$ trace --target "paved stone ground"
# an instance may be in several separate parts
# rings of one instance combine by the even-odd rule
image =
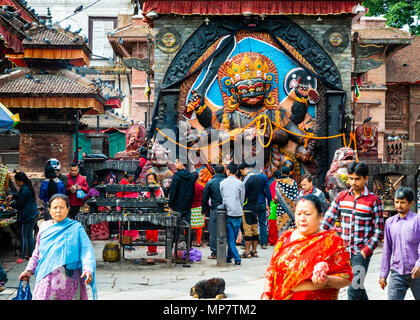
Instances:
[[[93,241],[97,262],[97,269],[96,273],[98,296],[98,300],[189,300],[193,299],[189,294],[191,287],[198,281],[215,277],[223,277],[226,283],[226,288],[225,292],[228,300],[254,300],[259,299],[262,292],[264,281],[264,273],[274,248],[270,246],[265,250],[259,249],[259,258],[242,259],[242,263],[240,267],[230,264],[223,267],[218,267],[215,260],[208,260],[207,256],[211,253],[208,247],[201,248],[203,253],[203,260],[194,263],[189,267],[185,267],[181,264],[171,265],[162,262],[147,266],[145,262],[147,247],[137,247],[133,253],[126,252],[125,256],[128,260],[112,263],[103,261],[102,254],[104,244],[111,241]],[[16,294],[18,283],[18,275],[24,270],[26,263],[17,264],[12,252],[2,257],[2,265],[8,275],[7,289],[0,294],[0,300],[11,300]],[[387,300],[386,291],[381,290],[378,283],[382,248],[378,247],[375,251],[370,264],[365,284],[369,298],[373,300]],[[339,294],[339,300],[347,300],[346,289],[342,289]],[[164,247],[158,248],[160,258],[164,258]],[[414,300],[412,293],[408,291],[406,300]],[[32,290],[34,287],[34,277],[32,277],[30,283]]]

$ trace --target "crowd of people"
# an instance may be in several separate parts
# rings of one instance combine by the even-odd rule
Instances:
[[[323,192],[314,186],[314,176],[304,175],[298,185],[291,175],[290,169],[286,166],[275,172],[271,181],[263,172],[248,164],[219,164],[212,167],[214,174],[208,182],[204,182],[198,173],[189,171],[186,166],[177,159],[175,165],[176,169],[169,190],[157,189],[155,196],[168,198],[169,207],[179,213],[181,219],[189,223],[195,236],[194,246],[203,247],[203,231],[207,215],[210,253],[207,259],[217,259],[217,209],[222,204],[226,212],[227,262],[239,267],[244,259],[258,258],[258,248],[265,250],[269,244],[275,247],[265,274],[266,280],[261,299],[337,299],[340,288],[347,287],[348,300],[368,300],[364,282],[372,254],[380,242],[384,240],[379,284],[383,289],[388,286],[388,299],[404,299],[407,289],[411,290],[416,300],[420,299],[420,216],[411,211],[414,201],[414,191],[404,186],[395,191],[395,207],[398,213],[384,222],[382,200],[367,189],[368,167],[364,162],[352,162],[348,168],[348,190],[340,192],[335,199],[327,200]],[[80,174],[78,164],[70,164],[69,175],[63,176],[58,159],[50,159],[45,169],[45,181],[42,182],[39,197],[48,209],[34,241],[34,227],[39,213],[33,185],[24,172],[15,174],[15,180],[20,192],[6,197],[11,206],[17,209],[21,248],[19,263],[29,260],[26,270],[19,276],[19,280],[27,280],[35,273],[36,283],[33,299],[87,299],[86,285],[90,284],[95,296],[95,261],[91,242],[80,224],[74,219],[88,196],[95,196],[95,187],[89,188],[85,177]],[[141,168],[134,174],[125,173],[119,184],[133,184],[141,172]],[[151,242],[157,242],[158,230],[148,230],[145,237]],[[155,174],[149,172],[146,176],[147,184],[160,184]],[[0,290],[4,289],[7,277],[0,265]],[[150,245],[147,252],[148,257],[157,254],[157,246]],[[137,197],[139,193],[121,192],[117,197]],[[336,229],[336,221],[341,221],[341,230]],[[146,192],[143,197],[152,196]]]

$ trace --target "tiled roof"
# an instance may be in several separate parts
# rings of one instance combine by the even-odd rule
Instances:
[[[43,48],[41,47],[50,48],[54,47],[71,48],[82,48],[89,56],[91,52],[83,37],[71,31],[67,31],[60,26],[57,25],[53,27],[40,26],[31,28],[27,31],[30,38],[23,40],[23,44],[24,48]]]
[[[361,29],[357,28],[353,28],[353,31],[359,33],[359,44],[410,44],[413,38],[409,32],[394,28],[390,27],[386,27],[384,28],[365,28]]]
[[[20,69],[9,74],[0,76],[0,95],[31,96],[47,96],[52,97],[57,96],[90,95],[88,96],[98,95],[98,91],[87,81],[84,83],[82,79],[78,79],[76,75],[70,77],[70,71],[38,72],[32,72],[28,69]],[[31,78],[27,78],[29,74]]]
[[[387,76],[386,83],[413,83],[420,82],[420,37],[416,36],[412,44],[407,46],[395,53],[387,64]]]
[[[139,25],[135,25],[131,24],[117,29],[110,33],[108,36],[110,40],[116,41],[120,38],[118,37],[127,38],[136,38],[147,37],[148,32],[152,33],[152,29],[150,29],[146,24],[145,26]]]
[[[129,127],[133,124],[128,120],[126,121],[120,117],[110,112],[105,112],[107,113],[99,115],[99,123],[100,129],[107,129],[111,128],[124,129]],[[90,115],[84,114],[80,120],[80,124],[85,126],[89,129],[97,129],[97,115]]]
[[[18,17],[11,16],[2,9],[0,7],[0,24],[4,26],[10,30],[11,31],[19,35],[22,40],[25,35],[24,24],[25,23],[21,21],[23,20],[16,18]],[[7,17],[9,16],[10,18]]]

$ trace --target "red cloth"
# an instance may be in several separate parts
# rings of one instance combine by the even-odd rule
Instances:
[[[146,230],[146,240],[151,240],[151,242],[157,242],[158,240],[158,230]],[[157,251],[157,247],[155,246],[148,246],[148,251],[152,253],[156,253]]]
[[[143,5],[143,13],[145,16],[148,12],[153,11],[159,14],[170,14],[189,15],[193,14],[202,15],[242,15],[243,12],[250,12],[254,14],[279,15],[289,14],[306,15],[333,14],[350,14],[359,1],[309,1],[305,0],[299,1],[293,0],[280,0],[276,1],[270,0],[253,0],[231,1],[178,1],[145,1]]]
[[[203,196],[204,186],[198,183],[195,183],[195,188],[194,195],[192,203],[192,208],[202,207],[201,206],[202,198]]]
[[[80,173],[77,177],[73,178],[69,173],[67,176],[68,180],[68,183],[66,188],[66,192],[69,198],[70,206],[83,206],[83,199],[81,199],[77,198],[77,196],[76,192],[74,193],[71,192],[70,189],[73,185],[78,184],[85,193],[86,194],[87,194],[89,190],[89,186],[88,185],[85,177],[80,175]]]
[[[110,234],[109,231],[109,222],[106,222],[104,221],[99,223],[91,225],[91,240],[105,240],[109,239]]]
[[[270,191],[272,196],[272,199],[274,199],[276,195],[275,188],[277,181],[275,180],[271,183],[270,187]]]
[[[120,198],[126,197],[127,198],[136,198],[138,197],[138,193],[136,192],[117,192],[117,197]],[[124,177],[120,182],[121,185],[128,185],[131,184],[127,181],[126,181]],[[132,184],[134,184],[134,182],[130,183]]]
[[[312,279],[314,267],[320,262],[327,262],[329,269],[327,274],[337,276],[352,281],[353,275],[352,268],[350,264],[350,255],[346,248],[342,239],[334,231],[322,231],[291,241],[290,238],[294,229],[290,229],[283,233],[275,247],[273,254],[265,275],[267,282],[264,294],[276,300],[337,300],[339,289],[332,288],[298,292],[294,292],[293,289],[304,281]]]
[[[268,242],[270,245],[274,245],[277,243],[278,239],[278,233],[277,224],[277,220],[269,219],[268,222],[269,223],[268,228]]]

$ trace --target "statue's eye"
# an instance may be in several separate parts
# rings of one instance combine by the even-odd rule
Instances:
[[[248,90],[246,89],[242,89],[240,90],[241,94],[247,94],[248,92]]]
[[[262,92],[262,87],[256,87],[255,91],[258,92],[256,93]]]

